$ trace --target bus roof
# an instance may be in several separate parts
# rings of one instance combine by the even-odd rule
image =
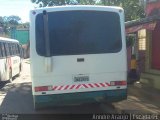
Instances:
[[[6,41],[11,42],[15,42],[19,43],[19,41],[14,39],[2,37],[0,37],[0,41]]]
[[[100,9],[104,9],[119,10],[123,10],[123,8],[116,6],[107,6],[93,5],[63,5],[65,6],[60,6],[48,7],[40,8],[36,8],[30,11],[30,12],[34,11],[49,10],[53,9],[62,10],[68,10],[66,9],[71,10],[69,9],[77,10],[81,10],[89,8],[87,9],[91,10],[89,9],[94,9],[92,10],[99,8]]]

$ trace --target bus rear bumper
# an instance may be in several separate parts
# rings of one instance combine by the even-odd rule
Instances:
[[[34,100],[35,108],[43,108],[53,106],[57,106],[74,105],[78,105],[86,103],[90,103],[101,102],[103,103],[108,102],[116,102],[127,99],[127,89],[120,89],[116,90],[110,90],[96,91],[88,92],[70,93],[59,94],[45,95],[35,95],[33,96]]]

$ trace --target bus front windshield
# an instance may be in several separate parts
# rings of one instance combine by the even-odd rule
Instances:
[[[51,56],[68,55],[73,55],[92,54],[113,53],[119,52],[122,48],[121,27],[120,22],[120,18],[119,14],[114,12],[100,11],[58,11],[56,12],[51,12],[47,13],[48,15],[48,23],[49,39]],[[36,20],[35,28],[36,38],[36,50],[38,54],[42,56],[46,56],[45,47],[44,25],[43,14],[41,13],[37,15]]]

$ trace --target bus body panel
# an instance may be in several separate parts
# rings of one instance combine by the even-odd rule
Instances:
[[[124,96],[119,100],[126,99],[126,94],[127,84],[122,85],[118,85],[112,86],[111,83],[113,81],[125,81],[126,83],[127,77],[126,52],[125,34],[124,27],[124,13],[122,8],[116,7],[84,6],[66,6],[64,7],[60,7],[48,8],[33,10],[30,13],[30,22],[31,20],[30,29],[30,34],[31,46],[30,44],[31,68],[32,90],[34,97],[34,101],[38,103],[39,99],[45,99],[46,95],[46,102],[49,97],[62,95],[63,96],[71,94],[71,96],[80,93],[84,93],[89,92],[85,96],[89,95],[93,97],[93,92],[97,91],[98,92],[105,91],[103,95],[100,93],[96,93],[105,98],[109,97],[106,92],[109,91],[125,91],[123,95],[119,93],[116,97],[116,93],[115,95],[116,100],[122,96]],[[49,57],[47,58],[43,56],[38,55],[36,49],[36,29],[35,24],[37,15],[43,12],[45,10],[50,13],[60,11],[70,11],[79,10],[105,11],[114,12],[118,14],[120,18],[120,24],[122,44],[122,48],[119,52],[113,53],[90,54],[72,55],[62,55]],[[76,81],[75,78],[77,76],[88,77],[87,81]],[[47,68],[46,59],[50,59],[49,67],[51,68],[50,72],[46,71]],[[85,60],[82,62],[78,62],[79,58]],[[48,86],[47,90],[44,88]],[[68,99],[69,102],[72,98]],[[37,88],[41,86],[43,88]],[[114,96],[114,95],[110,95],[110,97]]]
[[[103,90],[99,91],[83,92],[72,93],[62,94],[54,94],[38,95],[34,95],[33,98],[35,102],[34,105],[36,109],[44,108],[48,107],[57,106],[59,107],[60,106],[77,105],[94,103],[98,102],[103,103],[117,102],[123,100],[127,98],[127,89],[121,89],[117,90]]]
[[[1,65],[0,72],[0,80],[3,81],[9,78],[8,77],[6,70],[5,72],[6,68],[6,60],[4,59],[0,59],[0,67]]]
[[[58,85],[56,86],[67,85],[79,84],[90,83],[103,83],[108,82],[106,83],[110,84],[110,81],[117,81],[126,80],[126,73],[124,63],[125,65],[125,60],[121,59],[117,61],[117,57],[121,56],[121,54],[119,55],[115,54],[114,56],[112,55],[103,55],[97,55],[88,55],[74,56],[56,56],[52,57],[53,68],[52,72],[46,72],[45,69],[41,69],[41,67],[45,68],[44,59],[46,58],[40,57],[35,57],[35,60],[32,60],[32,64],[31,69],[33,69],[32,67],[36,68],[37,70],[32,71],[32,79],[34,79],[34,83],[33,83],[35,87],[44,85],[45,86],[51,86]],[[80,74],[83,76],[89,76],[89,81],[79,82],[74,82],[74,81],[73,77],[78,75]],[[82,89],[74,91],[73,90],[67,91],[50,91],[49,93],[57,94],[58,93],[63,93],[76,92],[92,90],[96,90],[96,88],[92,89]],[[104,87],[99,87],[98,90],[116,89],[116,87]],[[77,58],[84,58],[86,62],[82,62],[82,63],[77,62]],[[32,93],[36,95],[42,94],[41,93],[32,91],[34,92]],[[122,86],[121,88],[126,88],[126,86]],[[105,64],[100,64],[103,62]],[[33,63],[36,62],[36,64]],[[110,64],[113,63],[115,64]]]
[[[20,57],[18,56],[13,56],[15,57],[11,57],[11,61],[12,69],[12,74],[13,76],[17,75],[20,71],[20,63],[21,65]]]
[[[33,94],[36,95],[40,95],[44,94],[41,92],[46,92],[46,94],[53,94],[70,93],[78,92],[93,91],[106,90],[110,90],[114,89],[115,90],[122,89],[126,89],[126,86],[110,86],[110,81],[117,81],[122,80],[124,79],[126,75],[125,72],[117,72],[113,73],[105,73],[93,74],[89,74],[90,81],[79,82],[75,82],[74,83],[73,76],[69,75],[53,76],[55,77],[49,76],[47,78],[43,76],[44,77],[33,77],[34,81],[35,80],[33,84],[35,87],[42,86],[51,86],[53,89],[56,86],[58,87],[54,90],[49,90],[45,91],[35,92],[35,90],[33,87],[34,91]],[[78,88],[75,88],[79,85],[82,85]],[[74,84],[75,86],[72,88],[71,88]],[[66,89],[64,88],[68,86],[68,88]],[[88,85],[91,84],[92,86]],[[64,86],[61,88],[59,87]],[[98,85],[98,86],[96,85],[97,83]],[[116,77],[119,76],[121,77]]]
[[[37,63],[38,64],[33,64],[33,68],[37,68],[39,70],[37,71],[33,71],[33,76],[49,76],[55,75],[74,74],[78,74],[95,73],[114,72],[119,71],[117,72],[124,71],[125,71],[126,67],[125,69],[126,66],[124,66],[125,62],[125,54],[122,50],[122,52],[113,54],[101,54],[93,55],[95,54],[85,55],[79,55],[61,56],[55,56],[51,57],[52,67],[52,72],[47,72],[44,70],[46,69],[41,69],[42,65],[45,68],[45,57],[41,57],[36,55],[34,55],[34,60],[32,61]],[[78,57],[79,58],[83,58],[84,60],[84,62],[77,62]],[[122,58],[117,60],[118,57],[122,57]],[[101,63],[105,63],[105,65],[103,64]],[[65,63],[64,61],[65,58]],[[115,64],[110,64],[113,63]],[[68,69],[69,68],[71,69]]]

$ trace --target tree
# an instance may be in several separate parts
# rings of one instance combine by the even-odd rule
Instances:
[[[118,5],[124,8],[125,14],[125,21],[129,21],[137,19],[144,18],[145,17],[144,8],[143,7],[139,5],[139,0],[121,0],[121,3]]]
[[[96,4],[96,0],[77,0],[78,5],[79,4],[86,5],[95,5]]]
[[[77,4],[77,1],[75,0],[31,0],[31,2],[38,4],[39,4],[39,7],[54,6],[63,5],[73,4]]]
[[[21,19],[19,16],[16,16],[13,15],[9,16],[4,16],[3,18],[4,22],[12,26],[15,26],[19,24]]]
[[[146,15],[144,13],[144,9],[143,7],[139,5],[139,0],[31,0],[31,2],[38,4],[39,4],[39,7],[53,6],[62,5],[78,4],[87,5],[97,5],[114,6],[119,6],[124,8],[125,14],[125,21],[128,21],[136,19],[142,18]]]
[[[142,18],[146,16],[145,15],[143,6],[140,6],[139,1],[140,0],[98,0],[100,1],[96,4],[103,5],[107,6],[105,5],[112,6],[119,6],[123,8],[125,13],[125,21],[129,21]]]
[[[17,25],[17,29],[29,29],[29,22],[25,22],[27,23],[22,23]]]
[[[20,23],[21,19],[19,16],[18,16],[10,15],[12,16],[8,16],[0,17],[0,26],[2,30],[0,30],[6,34],[8,34],[8,33],[11,29],[16,28],[19,23]]]

